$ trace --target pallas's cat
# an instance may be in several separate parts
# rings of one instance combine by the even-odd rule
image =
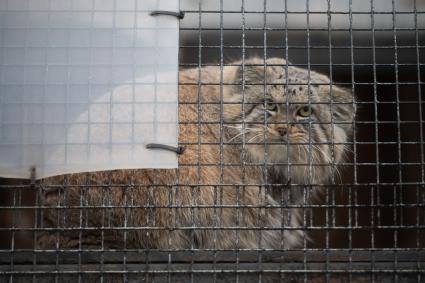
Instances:
[[[46,191],[41,197],[43,205],[55,207],[43,210],[43,227],[69,228],[40,233],[38,244],[43,248],[100,246],[114,248],[154,248],[167,249],[198,248],[212,249],[295,248],[305,239],[300,207],[305,201],[303,186],[315,190],[328,183],[338,170],[335,166],[344,158],[351,133],[355,112],[353,96],[350,92],[331,84],[327,76],[292,66],[282,59],[274,58],[266,59],[253,58],[221,67],[212,66],[180,71],[179,142],[187,148],[179,157],[179,169],[125,170],[76,174],[49,178],[41,181]]]

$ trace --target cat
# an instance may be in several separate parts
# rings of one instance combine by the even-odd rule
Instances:
[[[113,248],[185,249],[290,249],[300,246],[307,237],[303,230],[301,205],[305,202],[303,187],[308,186],[315,192],[337,172],[335,165],[342,161],[348,149],[347,145],[353,132],[352,122],[355,116],[354,97],[351,92],[330,83],[329,78],[316,72],[292,66],[282,58],[252,58],[244,61],[237,61],[222,67],[214,66],[181,70],[179,76],[179,141],[185,148],[184,154],[179,155],[179,169],[120,170],[75,174],[46,178],[40,183],[44,190],[40,197],[43,206],[41,226],[53,228],[51,232],[39,232],[38,243],[40,248],[104,247]]]

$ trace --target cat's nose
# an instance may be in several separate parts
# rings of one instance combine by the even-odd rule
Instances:
[[[278,132],[282,137],[286,135],[288,130],[287,129],[286,127],[278,127],[277,130]]]

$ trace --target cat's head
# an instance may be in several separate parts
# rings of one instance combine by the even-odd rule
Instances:
[[[226,90],[224,97],[224,120],[229,133],[227,140],[231,142],[243,143],[249,157],[252,162],[268,164],[270,168],[287,179],[300,184],[319,184],[326,181],[338,171],[335,165],[342,160],[348,149],[347,142],[351,137],[353,130],[352,123],[355,115],[354,96],[350,91],[331,84],[328,77],[306,69],[291,66],[283,59],[273,58],[266,60],[255,58],[244,61],[243,65],[234,67],[226,75],[233,77],[234,86]]]

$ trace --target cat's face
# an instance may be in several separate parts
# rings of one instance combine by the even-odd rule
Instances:
[[[235,86],[236,90],[227,93],[225,97],[224,112],[225,121],[230,133],[227,141],[234,141],[245,144],[245,148],[251,161],[257,163],[265,163],[278,174],[295,183],[302,184],[320,184],[333,176],[337,177],[338,169],[334,166],[341,161],[348,149],[347,142],[352,133],[352,123],[355,112],[352,93],[335,86],[331,86],[327,77],[305,69],[287,66],[284,59],[268,59],[266,70],[262,59],[252,59],[245,62],[244,77],[242,81],[242,67],[234,74],[241,85]]]

